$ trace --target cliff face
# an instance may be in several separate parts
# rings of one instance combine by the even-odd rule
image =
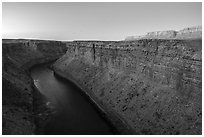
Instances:
[[[133,129],[136,134],[201,134],[202,120],[202,63],[202,39],[192,40],[177,40],[141,39],[143,40],[116,42],[77,42],[67,43],[68,48],[67,53],[54,64],[54,68],[56,72],[66,77],[75,81],[101,106],[105,111],[110,112],[117,116],[129,126]]]
[[[184,28],[183,30],[177,31],[171,30],[167,31],[163,31],[149,32],[145,35],[143,36],[130,36],[125,39],[125,40],[129,41],[143,39],[202,39],[202,27],[200,26],[196,26],[194,27]]]
[[[45,62],[52,61],[58,58],[66,52],[66,46],[59,42],[50,41],[28,40],[4,40],[3,38],[2,43],[2,128],[3,134],[34,134],[35,129],[35,116],[36,112],[34,112],[34,94],[36,94],[34,91],[32,79],[30,77],[28,73],[28,69],[34,65]]]

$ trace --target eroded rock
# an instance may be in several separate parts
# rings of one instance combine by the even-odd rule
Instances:
[[[95,99],[97,103],[104,107],[107,112],[111,112],[117,115],[137,134],[201,134],[202,96],[201,97],[202,92],[201,85],[202,81],[201,70],[202,66],[201,59],[202,40],[172,40],[144,39],[146,40],[115,42],[80,42],[80,41],[67,44],[68,48],[67,53],[55,63],[54,67],[55,71],[67,78],[75,81],[91,96]],[[95,53],[92,48],[91,44],[95,44]]]

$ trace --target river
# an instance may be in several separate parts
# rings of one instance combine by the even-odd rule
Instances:
[[[31,76],[33,79],[35,85],[38,89],[48,100],[47,105],[51,105],[55,108],[56,112],[45,124],[45,128],[43,130],[44,133],[50,135],[54,135],[58,134],[65,135],[75,134],[82,135],[82,134],[87,135],[96,134],[94,135],[99,135],[106,134],[104,135],[116,134],[112,126],[102,117],[100,112],[96,110],[96,109],[87,97],[83,95],[83,92],[76,85],[69,81],[55,76],[53,71],[48,68],[49,64],[43,64],[33,67],[31,70]]]

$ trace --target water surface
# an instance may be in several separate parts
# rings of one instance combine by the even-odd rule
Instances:
[[[107,121],[102,118],[100,114],[93,105],[88,99],[88,98],[84,96],[78,87],[72,83],[64,79],[55,77],[54,72],[48,68],[48,63],[47,65],[39,65],[31,69],[31,75],[34,80],[36,86],[42,94],[46,96],[49,102],[46,104],[52,106],[56,109],[56,113],[52,117],[46,124],[44,131],[45,134],[100,134],[114,134],[113,129]]]

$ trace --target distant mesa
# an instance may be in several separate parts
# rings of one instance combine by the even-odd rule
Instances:
[[[184,30],[176,31],[175,30],[161,31],[149,32],[145,35],[139,36],[129,36],[124,39],[127,41],[129,41],[143,39],[201,39],[202,37],[202,26],[197,26],[193,27],[190,27],[182,29]]]

